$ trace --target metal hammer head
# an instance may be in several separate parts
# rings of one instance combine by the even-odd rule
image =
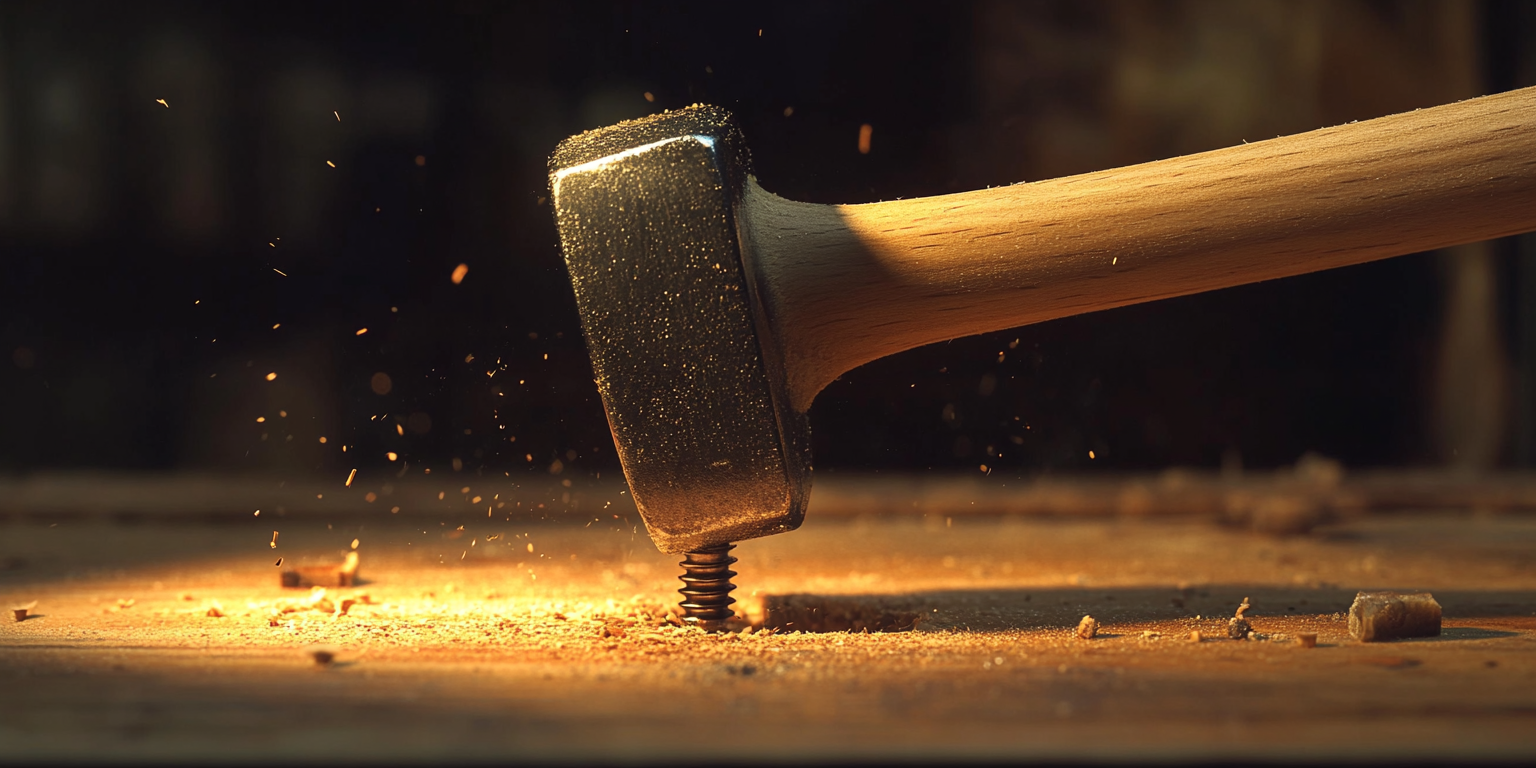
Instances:
[[[750,253],[744,248],[739,213],[750,164],[742,136],[725,110],[698,105],[589,132],[562,142],[551,160],[551,192],[555,216],[598,385],[630,491],[657,547],[665,552],[678,553],[791,530],[801,524],[810,483],[809,427],[805,415],[789,407],[783,363],[758,300]]]

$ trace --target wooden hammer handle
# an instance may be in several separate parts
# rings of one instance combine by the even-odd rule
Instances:
[[[800,411],[836,376],[863,363],[923,344],[1098,310],[1261,281],[1536,230],[1536,87],[1194,155],[1059,179],[936,197],[860,205],[820,206],[784,201],[752,185],[746,194],[745,228],[756,258],[760,291],[786,361],[792,401]]]

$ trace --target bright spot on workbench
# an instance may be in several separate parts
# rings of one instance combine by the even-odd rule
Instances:
[[[453,284],[460,284],[468,273],[468,268],[466,263],[461,263],[456,266],[451,275],[451,280]]]
[[[167,108],[169,108],[168,101],[162,98],[160,99],[156,99],[155,102],[158,103]]]
[[[858,142],[858,150],[860,154],[867,154],[871,151],[872,125],[868,124],[862,124],[859,129]]]
[[[277,374],[274,372],[270,372],[264,377],[268,381],[272,381],[277,378]]]
[[[392,381],[388,374],[381,372],[377,372],[370,378],[370,388],[374,393],[382,396],[389,394],[392,390]]]

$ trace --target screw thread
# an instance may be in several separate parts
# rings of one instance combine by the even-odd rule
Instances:
[[[729,594],[736,587],[729,580],[737,574],[728,567],[738,560],[729,554],[735,544],[725,544],[686,553],[681,565],[685,572],[679,579],[685,584],[679,591],[685,599],[680,604],[687,622],[710,631],[723,629],[726,621],[734,616],[731,606],[736,602]]]

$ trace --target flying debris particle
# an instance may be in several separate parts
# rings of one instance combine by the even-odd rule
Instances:
[[[277,374],[274,372],[270,372],[264,377],[268,381],[272,381],[277,378]]]
[[[368,332],[368,328],[365,327],[360,329],[355,332],[355,336],[360,336],[365,334]]]
[[[349,474],[348,478],[345,482],[345,487],[350,487],[357,473],[356,468],[353,468]]]
[[[273,271],[282,276],[286,277],[287,275],[279,269],[273,268]]]
[[[170,108],[166,99],[160,98],[162,99],[156,99],[155,102],[158,103],[167,108]]]
[[[339,111],[337,111],[333,110],[333,115],[335,115],[337,121],[340,122],[341,120],[339,116]]]
[[[451,275],[451,282],[456,285],[462,283],[468,271],[468,267],[466,263],[461,263],[456,266]]]
[[[258,509],[254,512],[253,516],[258,518],[262,510]]]
[[[275,567],[279,567],[281,566],[283,562],[283,558],[279,557],[274,564]]]
[[[862,124],[859,129],[858,142],[858,153],[867,155],[871,150],[872,128],[871,124]]]
[[[277,540],[279,536],[279,532],[274,529],[270,543],[270,548],[276,549],[277,544]]]

